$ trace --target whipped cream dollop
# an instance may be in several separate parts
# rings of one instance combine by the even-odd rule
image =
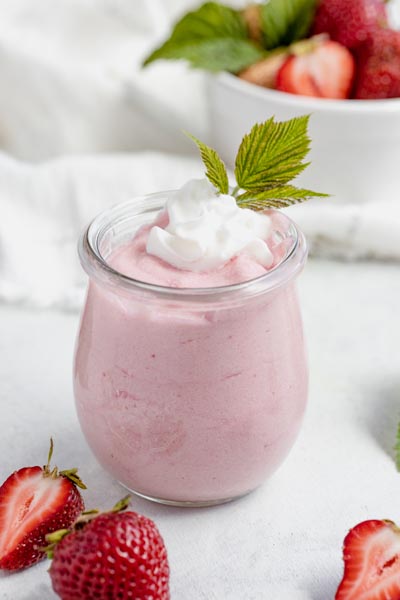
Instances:
[[[153,226],[149,233],[146,249],[148,254],[154,255],[179,269],[201,272],[218,268],[239,254],[246,254],[265,267],[272,266],[273,256],[266,242],[271,230],[271,220],[267,215],[238,207],[234,197],[219,193],[207,179],[189,180],[181,189],[171,193],[166,202],[166,208],[168,223],[166,227]]]

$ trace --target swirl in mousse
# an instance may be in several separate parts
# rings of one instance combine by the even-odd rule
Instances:
[[[298,433],[305,407],[307,392],[307,369],[300,312],[294,282],[306,259],[305,239],[292,222],[278,211],[257,212],[239,207],[232,196],[221,194],[205,179],[190,181],[177,191],[139,198],[107,211],[94,220],[81,240],[80,257],[90,281],[78,339],[75,364],[75,391],[78,414],[84,434],[98,460],[120,483],[141,496],[169,504],[210,505],[240,497],[260,485],[283,462]]]

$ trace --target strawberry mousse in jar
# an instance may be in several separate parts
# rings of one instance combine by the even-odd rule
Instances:
[[[74,379],[77,410],[82,429],[94,454],[107,471],[131,491],[146,498],[167,504],[196,506],[218,504],[247,494],[272,474],[283,461],[296,439],[305,409],[307,393],[307,370],[302,325],[295,283],[307,257],[304,236],[287,216],[273,210],[262,212],[239,208],[232,196],[219,194],[207,179],[190,181],[177,191],[140,197],[104,212],[91,223],[80,241],[80,260],[90,280],[76,348]]]

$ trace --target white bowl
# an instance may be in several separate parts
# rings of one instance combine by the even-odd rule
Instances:
[[[349,203],[387,200],[399,194],[400,186],[400,99],[359,101],[353,100],[327,100],[289,94],[256,86],[227,73],[209,77],[208,89],[212,144],[229,166],[233,167],[237,149],[244,134],[248,132],[255,122],[262,122],[274,115],[277,120],[286,120],[299,115],[310,114],[310,135],[312,139],[312,149],[309,156],[312,163],[297,179],[297,184],[314,190],[332,194],[337,202]]]

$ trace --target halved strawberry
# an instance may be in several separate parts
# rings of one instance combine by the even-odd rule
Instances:
[[[293,54],[287,59],[278,72],[276,82],[276,89],[294,94],[335,99],[344,99],[349,97],[354,77],[355,69],[354,59],[350,51],[340,44],[326,39],[312,38],[293,45]]]
[[[384,520],[368,520],[357,525],[349,532],[344,541],[343,552],[344,564],[344,575],[335,596],[335,600],[400,600],[400,530],[392,521]]]
[[[58,468],[50,469],[50,463],[53,447],[52,441],[47,465],[43,467],[38,466],[21,468],[10,475],[0,488],[0,569],[14,570],[27,567],[41,560],[45,555],[43,549],[46,545],[45,535],[61,528],[67,528],[72,524],[84,508],[84,503],[76,486],[86,488],[77,475],[77,469],[58,472]]]

